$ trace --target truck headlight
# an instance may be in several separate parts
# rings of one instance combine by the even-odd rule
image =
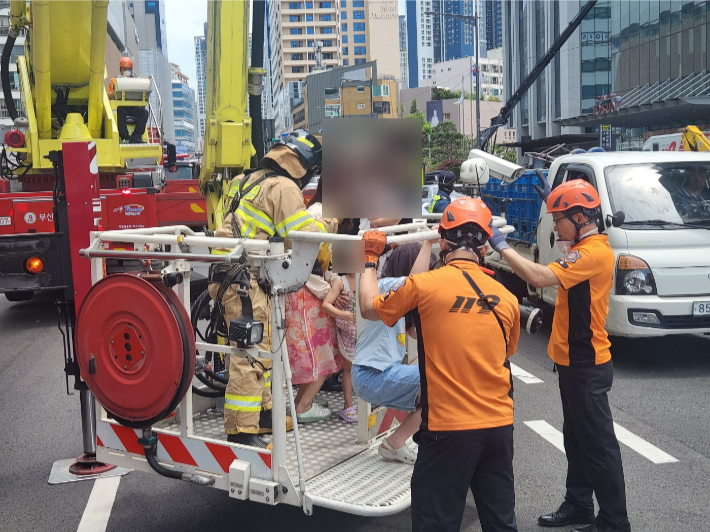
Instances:
[[[238,348],[246,348],[261,343],[263,336],[264,326],[262,322],[244,317],[231,320],[229,326],[229,331],[228,336],[229,340],[235,342]]]
[[[616,273],[616,295],[656,295],[657,291],[654,277],[652,271],[646,262],[639,258],[631,255],[619,255],[617,262]]]

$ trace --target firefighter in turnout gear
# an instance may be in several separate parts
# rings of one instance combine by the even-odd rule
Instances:
[[[627,515],[624,474],[619,444],[615,434],[608,396],[613,380],[613,368],[608,337],[605,327],[608,311],[609,296],[613,281],[615,258],[606,235],[599,233],[601,201],[595,188],[584,179],[571,179],[552,190],[545,179],[536,189],[546,203],[547,212],[552,215],[558,238],[557,246],[565,255],[547,266],[532,262],[522,257],[505,243],[505,235],[495,230],[489,242],[524,281],[538,288],[559,285],[548,351],[558,370],[564,422],[563,427],[564,445],[568,463],[565,500],[557,510],[539,517],[539,525],[550,527],[560,527],[572,524],[588,524],[571,532],[630,532],[630,526]],[[599,505],[599,515],[594,514],[593,493]]]
[[[306,211],[301,191],[314,174],[320,173],[322,161],[322,148],[318,139],[306,131],[298,130],[276,144],[264,157],[256,170],[235,177],[229,192],[227,213],[220,229],[215,232],[215,237],[265,239],[272,237],[284,237],[287,250],[291,247],[288,235],[292,231],[325,232],[325,223],[316,220]],[[272,432],[271,402],[270,360],[263,359],[255,360],[232,356],[229,360],[229,378],[225,395],[224,426],[230,442],[266,448],[266,442],[258,435]],[[264,334],[259,349],[271,351],[271,319],[268,287],[253,274],[245,281],[243,277],[227,278],[229,272],[222,268],[211,272],[209,291],[211,297],[222,306],[225,324],[238,317],[250,317],[264,323]],[[326,270],[331,262],[327,244],[320,247],[316,266]],[[251,306],[251,316],[245,315],[245,305]],[[291,418],[287,418],[288,431],[292,426]]]

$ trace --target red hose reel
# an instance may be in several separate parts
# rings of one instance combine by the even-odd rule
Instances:
[[[134,274],[113,274],[94,284],[87,294],[80,310],[76,328],[77,357],[83,378],[98,401],[116,421],[132,428],[145,428],[164,418],[176,408],[190,387],[195,365],[195,345],[194,334],[187,311],[177,295],[155,276],[142,277]]]

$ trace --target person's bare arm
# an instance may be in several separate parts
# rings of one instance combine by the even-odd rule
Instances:
[[[374,218],[370,220],[370,224],[373,229],[381,227],[390,226],[395,225],[399,223],[401,219],[391,218]]]
[[[380,317],[374,307],[374,299],[380,295],[379,288],[377,284],[377,276],[376,268],[366,268],[364,273],[360,274],[359,293],[360,314],[363,318],[374,321],[380,321]]]
[[[436,239],[422,242],[422,246],[413,266],[410,272],[411,276],[412,275],[420,273],[428,272],[430,268],[430,260],[432,251],[432,244],[439,239]]]
[[[333,304],[339,296],[343,288],[343,283],[341,279],[337,279],[333,284],[330,290],[322,302],[322,311],[334,317],[338,317],[343,319],[352,320],[353,316],[352,313],[337,309]]]
[[[560,281],[551,268],[531,261],[523,257],[514,250],[510,248],[506,248],[502,250],[501,254],[504,259],[512,268],[516,275],[523,279],[523,280],[537,288],[559,285]]]

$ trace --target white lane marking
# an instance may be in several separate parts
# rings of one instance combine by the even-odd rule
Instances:
[[[121,478],[119,475],[114,477],[100,478],[95,481],[94,485],[78,528],[76,532],[105,532],[109,519]]]
[[[563,434],[544,420],[537,420],[533,421],[526,421],[525,424],[546,440],[551,443],[561,451],[565,452],[563,440]]]
[[[519,379],[523,382],[529,384],[541,383],[545,381],[543,381],[530,373],[519,367],[511,363],[511,372],[513,376]]]
[[[617,439],[655,464],[679,462],[678,460],[616,423],[614,423],[614,427]]]

